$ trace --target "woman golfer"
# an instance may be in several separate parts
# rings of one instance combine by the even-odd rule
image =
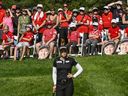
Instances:
[[[60,47],[60,57],[59,57],[54,60],[53,67],[53,72],[52,74],[54,86],[53,87],[53,92],[56,92],[56,96],[73,96],[74,91],[73,78],[75,78],[79,75],[80,75],[83,70],[83,69],[80,64],[76,62],[73,58],[69,57],[68,56],[68,52],[66,47],[62,47],[61,49]],[[74,75],[70,72],[72,72],[72,68],[74,65],[77,69],[77,71]]]

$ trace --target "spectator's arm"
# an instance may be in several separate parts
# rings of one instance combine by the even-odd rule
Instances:
[[[115,5],[118,4],[122,5],[123,4],[122,1],[116,1],[118,2],[113,2],[107,5],[108,6],[110,7]]]
[[[128,20],[127,22],[125,18],[126,15],[124,14],[122,17],[122,23],[124,24],[128,24]]]
[[[11,19],[13,17],[14,17],[10,9],[8,9],[8,10],[10,14]]]
[[[24,9],[27,11],[29,17],[30,16],[32,15],[30,11],[28,9]]]
[[[57,15],[56,16],[56,24],[52,27],[55,28],[57,27],[59,23],[59,19]]]

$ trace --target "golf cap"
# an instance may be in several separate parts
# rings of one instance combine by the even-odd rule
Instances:
[[[109,9],[109,7],[108,6],[104,6],[104,9]]]
[[[38,8],[43,8],[43,5],[42,4],[38,4],[37,7]]]
[[[59,8],[58,11],[63,11],[63,9],[61,8]]]
[[[79,10],[81,11],[85,11],[85,7],[80,7]]]
[[[111,23],[117,23],[117,20],[116,19],[112,19]]]

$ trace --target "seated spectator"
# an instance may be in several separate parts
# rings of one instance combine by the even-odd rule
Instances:
[[[57,33],[55,29],[53,28],[53,24],[51,21],[47,22],[46,27],[47,25],[47,27],[43,34],[42,41],[42,42],[36,44],[36,49],[39,50],[41,46],[44,46],[49,47],[50,54],[49,55],[49,59],[51,59],[53,54],[54,50],[55,41]],[[39,52],[38,50],[38,54],[39,56]]]
[[[100,30],[98,30],[98,23],[97,22],[93,23],[93,26],[94,26],[93,31],[89,32],[89,39],[86,40],[86,42],[85,42],[85,47],[86,47],[85,51],[86,51],[86,54],[90,54],[90,49],[91,49],[91,55],[94,55],[97,43],[99,42],[100,34],[101,34],[101,31]],[[87,49],[87,50],[86,50]]]
[[[34,36],[32,30],[32,26],[31,25],[27,25],[26,28],[27,31],[23,33],[20,39],[19,38],[19,42],[16,46],[14,52],[14,60],[15,62],[17,55],[16,57],[18,48],[23,48],[23,49],[20,60],[21,62],[23,58],[27,48],[30,46],[31,42],[32,41]]]
[[[6,14],[4,18],[3,19],[3,26],[7,25],[9,27],[9,31],[13,33],[14,31],[13,27],[13,23],[12,18],[13,16],[10,9],[8,9],[7,11],[6,9]]]
[[[68,42],[67,46],[69,49],[70,53],[77,54],[78,53],[78,49],[77,45],[80,45],[80,37],[79,33],[76,29],[76,25],[74,24],[73,24],[69,26],[70,28],[70,30],[68,36]],[[72,47],[69,46],[73,45],[72,46]]]
[[[108,32],[108,37],[109,41],[115,41],[113,42],[118,43],[120,39],[120,28],[118,27],[116,19],[114,19],[111,21],[112,25],[109,29]]]
[[[9,28],[6,24],[3,29],[2,42],[3,49],[5,50],[5,58],[8,58],[9,56],[8,50],[9,52],[10,47],[11,46],[12,46],[14,41],[14,37],[12,33],[12,32],[9,31]],[[13,55],[11,54],[10,54],[11,56]],[[11,52],[9,53],[13,53]],[[11,51],[13,50],[10,50]]]

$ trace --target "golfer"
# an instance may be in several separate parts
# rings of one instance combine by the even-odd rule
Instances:
[[[52,74],[54,86],[53,87],[53,92],[56,92],[56,96],[73,96],[74,90],[73,78],[75,78],[79,75],[80,75],[83,70],[83,69],[80,64],[73,59],[74,58],[68,57],[67,47],[66,49],[66,47],[62,47],[61,49],[60,47],[60,57],[59,57],[54,60],[53,67],[53,72]],[[70,72],[72,72],[72,68],[74,65],[77,69],[77,71],[74,75]]]

